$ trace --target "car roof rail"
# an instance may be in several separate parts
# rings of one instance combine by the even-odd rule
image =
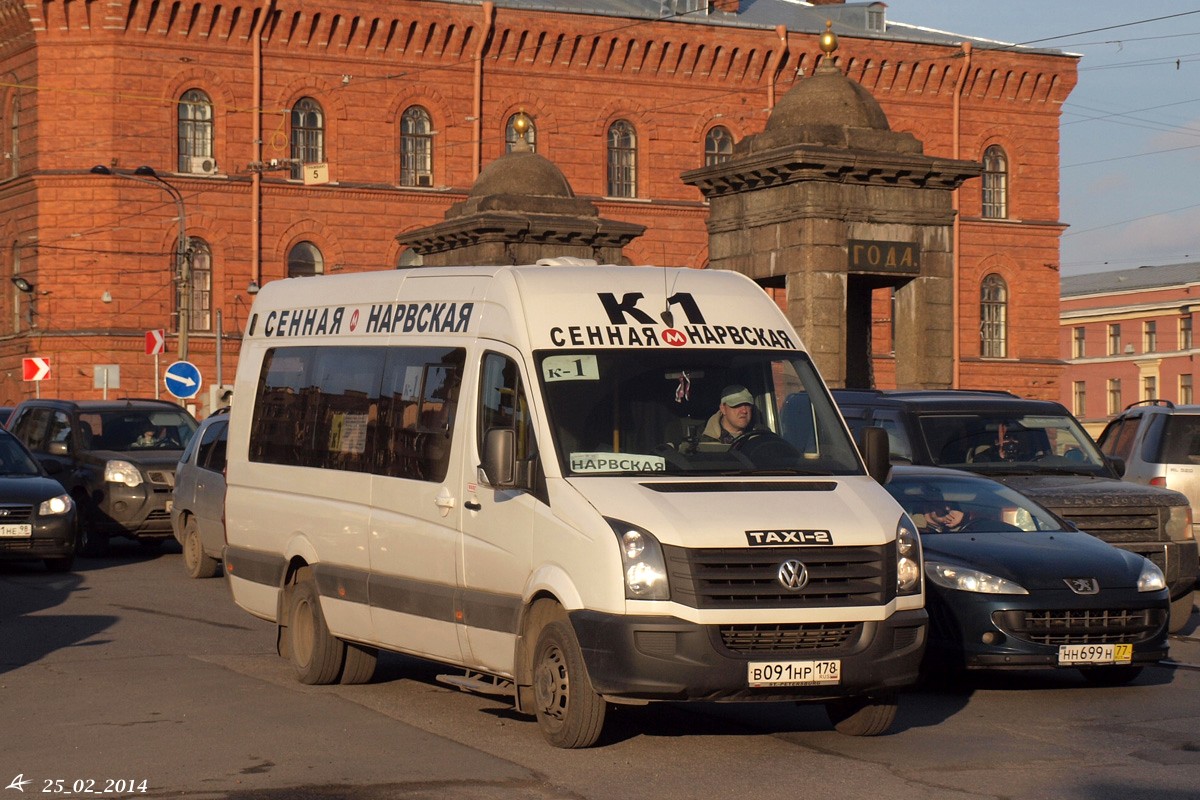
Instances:
[[[1154,399],[1149,399],[1132,403],[1126,406],[1124,410],[1129,410],[1135,407],[1144,405],[1159,406],[1165,407],[1173,410],[1176,406],[1170,400],[1156,398]]]

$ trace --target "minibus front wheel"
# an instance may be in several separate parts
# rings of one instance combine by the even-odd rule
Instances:
[[[578,641],[565,613],[557,604],[545,603],[545,621],[537,628],[531,664],[535,714],[544,738],[553,746],[563,748],[583,748],[591,746],[599,739],[605,720],[607,704],[595,691],[588,676]]]

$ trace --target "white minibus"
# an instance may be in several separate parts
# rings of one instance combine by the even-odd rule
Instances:
[[[771,298],[745,276],[724,271],[550,263],[525,266],[418,268],[273,281],[254,298],[238,364],[228,443],[225,568],[236,604],[278,626],[278,647],[305,684],[369,681],[380,649],[426,658],[459,670],[442,678],[462,688],[510,695],[555,747],[587,747],[599,740],[609,706],[674,700],[823,702],[836,729],[851,735],[879,735],[894,722],[898,690],[915,682],[927,632],[920,547],[913,523],[880,484],[887,471],[886,434],[871,428],[862,457],[796,332]]]

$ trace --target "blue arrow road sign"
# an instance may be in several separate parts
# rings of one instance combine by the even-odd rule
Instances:
[[[171,394],[180,399],[187,399],[196,396],[202,383],[201,374],[198,368],[189,361],[178,361],[171,364],[166,370],[164,377],[164,382],[167,389]]]

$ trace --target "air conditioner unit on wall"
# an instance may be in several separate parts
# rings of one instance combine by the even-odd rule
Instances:
[[[193,174],[198,174],[209,175],[216,174],[218,167],[214,158],[207,156],[190,156],[188,164],[188,171]]]

